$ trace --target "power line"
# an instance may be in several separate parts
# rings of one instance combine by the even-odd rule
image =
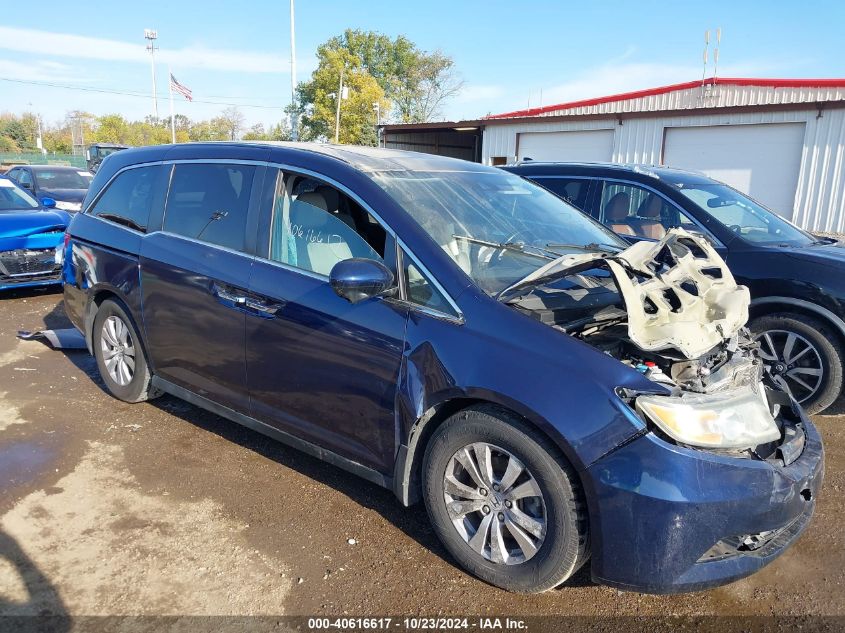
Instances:
[[[0,77],[0,81],[22,84],[88,92],[126,96],[138,98],[150,99],[152,94],[134,91],[122,91],[78,86],[31,80],[25,80]],[[263,109],[283,110],[283,106],[275,106],[254,104],[236,103],[217,101],[201,100],[193,99],[193,103]],[[221,97],[231,99],[237,99],[240,97]]]

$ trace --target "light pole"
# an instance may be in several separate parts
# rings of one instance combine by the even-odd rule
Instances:
[[[291,109],[291,138],[294,142],[298,140],[298,117],[295,111],[296,91],[296,63],[295,40],[295,28],[294,5],[294,0],[290,0],[290,29],[291,51]]]
[[[340,121],[341,103],[345,96],[344,92],[343,79],[345,68],[345,61],[344,64],[341,68],[339,83],[339,88],[337,96],[335,135],[335,144],[339,144],[339,131]]]
[[[155,46],[155,42],[157,38],[157,31],[152,29],[144,29],[144,37],[148,42],[146,47],[151,56],[152,70],[152,90],[154,110],[154,116],[157,121],[158,118],[157,95],[156,86],[156,82],[155,59],[154,54],[158,47]]]
[[[377,143],[377,147],[381,147],[380,136],[381,131],[380,128],[380,102],[373,102],[372,106],[375,112],[376,116],[376,123]]]

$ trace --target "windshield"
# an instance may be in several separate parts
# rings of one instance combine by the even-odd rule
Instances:
[[[473,172],[379,171],[372,176],[483,290],[494,295],[563,253],[605,250],[617,251],[627,246],[620,239],[584,214],[544,189],[508,172],[493,170]]]
[[[35,170],[35,177],[38,183],[39,187],[50,189],[87,189],[89,186],[93,177],[89,172],[81,170]]]
[[[679,184],[679,191],[694,203],[728,228],[749,242],[760,244],[792,246],[803,246],[816,242],[815,238],[805,233],[790,223],[729,186],[719,183]]]
[[[9,180],[4,178],[0,178],[0,211],[37,209],[39,205],[37,201],[27,193],[17,187]]]

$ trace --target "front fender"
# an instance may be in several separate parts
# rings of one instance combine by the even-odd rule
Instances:
[[[624,365],[589,346],[496,302],[494,309],[497,326],[491,328],[487,318],[479,318],[480,327],[473,326],[477,317],[468,314],[464,325],[412,312],[409,319],[396,399],[397,456],[393,487],[404,504],[411,503],[415,497],[415,475],[433,420],[439,421],[456,410],[477,402],[497,404],[519,415],[552,440],[576,470],[582,470],[641,431],[645,426],[616,395],[616,387],[654,389],[654,384]]]

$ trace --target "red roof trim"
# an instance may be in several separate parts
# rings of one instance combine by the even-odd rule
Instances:
[[[694,88],[701,85],[702,81],[693,81],[602,97],[571,102],[492,115],[488,115],[485,119],[494,119],[535,116],[541,114],[559,110],[590,106],[669,93],[674,91]],[[704,81],[708,84],[770,87],[779,88],[804,88],[821,87],[838,88],[845,87],[845,78],[823,79],[772,79],[750,78],[709,78]]]

